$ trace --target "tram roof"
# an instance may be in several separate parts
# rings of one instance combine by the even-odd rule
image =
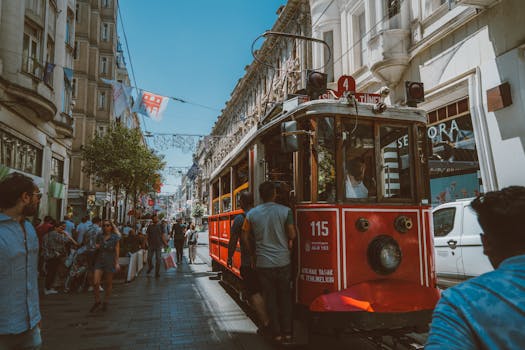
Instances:
[[[246,147],[252,143],[256,138],[263,135],[277,125],[293,117],[297,117],[319,115],[346,115],[356,117],[356,106],[340,100],[315,100],[306,102],[267,121],[252,128],[223,160],[216,170],[211,174],[210,178],[214,178],[222,172],[226,166],[236,159]],[[389,120],[404,121],[419,123],[427,123],[426,111],[420,109],[408,107],[390,106],[382,113],[377,114],[373,112],[374,104],[362,103],[357,102],[357,116],[362,117],[380,119],[385,121]]]

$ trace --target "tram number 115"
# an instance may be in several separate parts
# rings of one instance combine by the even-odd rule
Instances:
[[[312,221],[310,223],[312,235],[314,237],[319,237],[323,236],[325,237],[329,235],[328,221]]]

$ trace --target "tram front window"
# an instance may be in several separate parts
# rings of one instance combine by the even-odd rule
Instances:
[[[380,129],[380,158],[381,170],[380,174],[382,193],[384,198],[412,198],[411,174],[410,139],[408,127],[390,126],[383,125]]]
[[[353,120],[344,120],[343,148],[344,170],[344,180],[345,198],[350,200],[361,199],[365,199],[376,196],[375,164],[374,141],[374,128],[372,123]]]

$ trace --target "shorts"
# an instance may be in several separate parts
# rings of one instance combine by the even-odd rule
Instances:
[[[95,261],[94,265],[94,269],[97,270],[101,270],[105,272],[111,273],[115,273],[116,271],[115,265],[115,261],[113,257],[109,255],[99,255]]]
[[[241,276],[243,280],[245,290],[249,296],[262,292],[262,288],[259,277],[257,273],[254,269],[249,266],[241,266],[240,271]]]
[[[94,266],[97,254],[97,252],[95,251],[86,251],[86,258],[87,264],[89,271],[93,271],[94,270]]]

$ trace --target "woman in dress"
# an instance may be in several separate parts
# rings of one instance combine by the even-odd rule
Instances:
[[[66,234],[65,229],[66,225],[65,222],[60,222],[55,224],[54,229],[46,234],[43,239],[43,246],[42,255],[46,265],[46,273],[44,294],[47,295],[59,293],[53,288],[53,285],[57,272],[67,253],[67,244],[70,243],[76,246],[78,246],[77,242],[72,238]]]
[[[198,234],[193,223],[191,223],[188,230],[187,230],[186,234],[188,238],[189,258],[189,264],[193,264],[195,260],[196,255],[196,251],[198,238]]]
[[[102,233],[98,235],[96,240],[97,254],[94,266],[94,289],[95,302],[90,311],[94,313],[101,305],[103,312],[107,310],[109,299],[111,295],[113,278],[114,273],[119,271],[120,267],[118,262],[120,250],[119,241],[121,237],[120,233],[114,223],[108,220],[103,220]],[[104,302],[101,304],[100,292],[99,288],[103,274],[105,277],[104,289],[105,293]]]

